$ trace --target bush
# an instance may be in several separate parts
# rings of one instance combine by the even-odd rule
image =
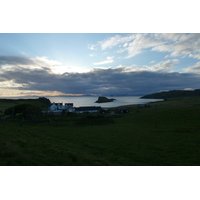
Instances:
[[[35,105],[29,104],[20,104],[22,105],[17,105],[13,107],[11,107],[5,110],[4,113],[4,114],[9,115],[14,115],[14,116],[18,113],[22,113],[24,117],[27,116],[31,116],[33,117],[41,115],[42,111],[40,107]]]

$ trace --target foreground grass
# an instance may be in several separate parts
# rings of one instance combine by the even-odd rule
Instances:
[[[115,117],[110,117],[94,118],[85,116],[83,121],[75,121],[84,115],[75,116],[55,117],[51,122],[36,123],[32,122],[26,123],[18,121],[0,121],[0,165],[36,165],[45,166],[52,165],[57,166],[64,165],[81,166],[79,165],[92,166],[96,165],[127,166],[148,166],[167,166],[200,165],[200,125],[199,121],[200,105],[200,100],[197,98],[193,99],[186,99],[169,101],[157,103],[152,103],[150,108],[143,108],[139,109],[135,106],[129,106],[130,113]]]

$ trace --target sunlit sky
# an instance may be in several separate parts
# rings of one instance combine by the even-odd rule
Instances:
[[[18,2],[12,1],[4,1],[0,15],[0,98],[7,97],[37,96],[82,95],[141,95],[170,90],[191,90],[200,88],[200,35],[194,27],[198,27],[198,6],[191,0],[191,4],[184,2],[169,1],[164,5],[155,0],[151,1],[142,1],[132,4],[126,0],[121,3],[102,0],[99,4],[88,1],[71,1],[66,5],[64,1],[51,2],[42,1],[26,2],[19,0]]]
[[[105,33],[45,33],[1,33],[0,36],[0,84],[1,90],[0,97],[29,96],[45,96],[68,95],[141,95],[148,94],[165,90],[174,90],[178,89],[185,90],[199,88],[200,79],[200,34],[196,33],[187,34],[185,33],[116,33]]]

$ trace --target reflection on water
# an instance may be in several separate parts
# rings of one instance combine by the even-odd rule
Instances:
[[[112,96],[112,98],[116,99],[115,101],[106,103],[93,103],[99,98],[97,97],[47,97],[53,104],[53,102],[58,103],[73,103],[74,105],[74,107],[87,106],[94,106],[109,107],[116,107],[126,105],[141,104],[150,103],[148,102],[162,101],[162,99],[140,99],[140,96]],[[108,98],[110,98],[109,96]]]

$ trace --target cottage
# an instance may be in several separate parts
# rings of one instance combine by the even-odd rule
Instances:
[[[73,107],[73,103],[65,103],[65,106],[68,112],[75,112],[75,108]]]
[[[105,109],[104,107],[104,109],[102,108],[100,112],[103,113],[109,113],[112,112],[108,109]]]
[[[54,103],[53,102],[49,108],[50,112],[51,111],[57,110],[57,105]]]
[[[50,107],[49,108],[49,112],[54,115],[60,115],[64,112],[74,112],[75,110],[73,106],[73,103],[65,103],[65,105],[62,104],[64,103],[52,103]]]
[[[116,114],[128,113],[129,111],[129,109],[124,107],[120,108],[115,109],[114,113],[115,111],[115,115]]]
[[[66,109],[64,105],[63,107],[63,103],[55,103],[56,107],[57,105],[57,110],[65,110]]]
[[[61,110],[68,111],[69,107],[70,109],[71,111],[73,107],[73,103],[65,103],[65,105],[62,104],[64,103],[52,103],[50,107],[49,108],[50,111]]]
[[[151,105],[144,104],[140,104],[136,107],[139,108],[151,107],[149,106]]]
[[[100,107],[95,106],[92,106],[88,107],[79,107],[75,108],[75,112],[78,113],[95,113],[100,112],[102,108]]]

